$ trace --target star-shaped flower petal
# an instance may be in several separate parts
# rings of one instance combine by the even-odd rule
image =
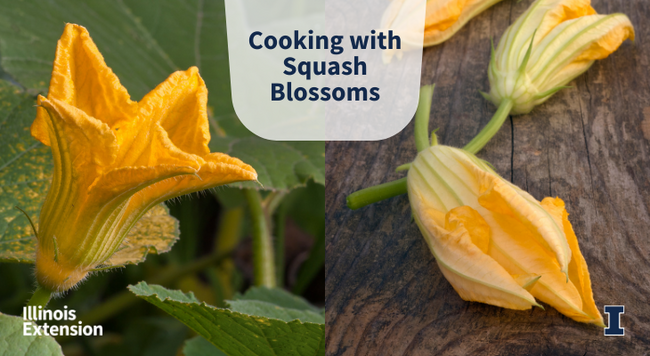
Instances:
[[[48,98],[39,96],[37,116],[31,128],[33,137],[52,148],[54,167],[52,183],[39,217],[36,275],[40,286],[55,291],[65,291],[81,281],[91,270],[105,262],[117,251],[131,227],[151,208],[162,201],[185,194],[237,181],[256,180],[257,174],[253,168],[237,159],[221,153],[210,153],[208,146],[210,137],[207,114],[207,89],[196,67],[174,73],[139,102],[133,102],[117,77],[107,65],[84,27],[68,24],[58,43]]]

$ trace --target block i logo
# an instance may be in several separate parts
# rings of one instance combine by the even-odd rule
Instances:
[[[625,330],[621,326],[620,317],[625,311],[625,307],[622,305],[607,305],[604,307],[604,311],[608,316],[608,326],[604,330],[604,336],[625,336]]]

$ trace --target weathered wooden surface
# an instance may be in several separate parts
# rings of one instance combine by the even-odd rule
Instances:
[[[604,337],[602,329],[570,320],[550,307],[522,312],[462,301],[442,275],[411,217],[407,197],[401,196],[353,212],[345,206],[345,196],[359,189],[403,177],[405,173],[393,173],[396,166],[412,160],[416,154],[412,124],[396,136],[381,142],[328,142],[326,148],[326,281],[327,355],[642,355],[650,353],[650,28],[650,3],[646,0],[592,0],[593,6],[601,13],[625,12],[636,26],[636,43],[627,42],[608,59],[597,62],[588,72],[529,115],[512,117],[479,155],[493,164],[499,173],[540,199],[546,196],[559,196],[564,200],[592,276],[595,300],[602,313],[604,304],[624,304],[626,309],[621,319],[625,337]],[[430,128],[439,127],[440,142],[457,147],[467,143],[489,119],[496,109],[481,98],[477,90],[488,90],[487,70],[490,36],[498,39],[508,25],[533,2],[505,0],[473,20],[447,43],[424,51],[423,84],[436,83]]]

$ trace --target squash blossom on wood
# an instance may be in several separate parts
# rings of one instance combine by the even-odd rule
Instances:
[[[488,74],[490,83],[490,93],[483,95],[498,107],[505,101],[511,101],[511,114],[524,114],[548,99],[572,80],[584,72],[598,59],[603,59],[616,50],[627,38],[634,40],[634,29],[628,17],[623,14],[599,15],[591,6],[589,0],[538,0],[505,31],[495,52],[493,48]]]
[[[521,310],[537,306],[536,298],[552,306],[565,315],[577,321],[604,326],[602,317],[595,305],[587,266],[578,246],[578,242],[561,199],[545,198],[541,203],[524,191],[501,178],[483,161],[463,150],[436,144],[420,152],[408,171],[407,185],[414,218],[445,277],[464,300],[481,302],[507,308]]]
[[[134,102],[104,60],[85,28],[77,25],[67,24],[57,46],[48,97],[39,96],[37,114],[30,131],[34,137],[51,148],[54,164],[52,183],[40,213],[36,262],[36,278],[41,286],[55,292],[65,291],[78,283],[90,272],[109,259],[120,247],[128,231],[150,208],[173,197],[237,181],[256,180],[257,174],[253,168],[237,159],[221,153],[211,153],[208,147],[210,136],[207,115],[207,89],[196,67],[174,73],[138,102]]]

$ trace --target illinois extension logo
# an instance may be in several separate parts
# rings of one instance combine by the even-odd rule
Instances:
[[[623,327],[621,327],[620,317],[625,311],[625,307],[622,305],[607,305],[604,307],[604,311],[608,316],[608,326],[604,330],[604,336],[625,336],[625,331]]]

